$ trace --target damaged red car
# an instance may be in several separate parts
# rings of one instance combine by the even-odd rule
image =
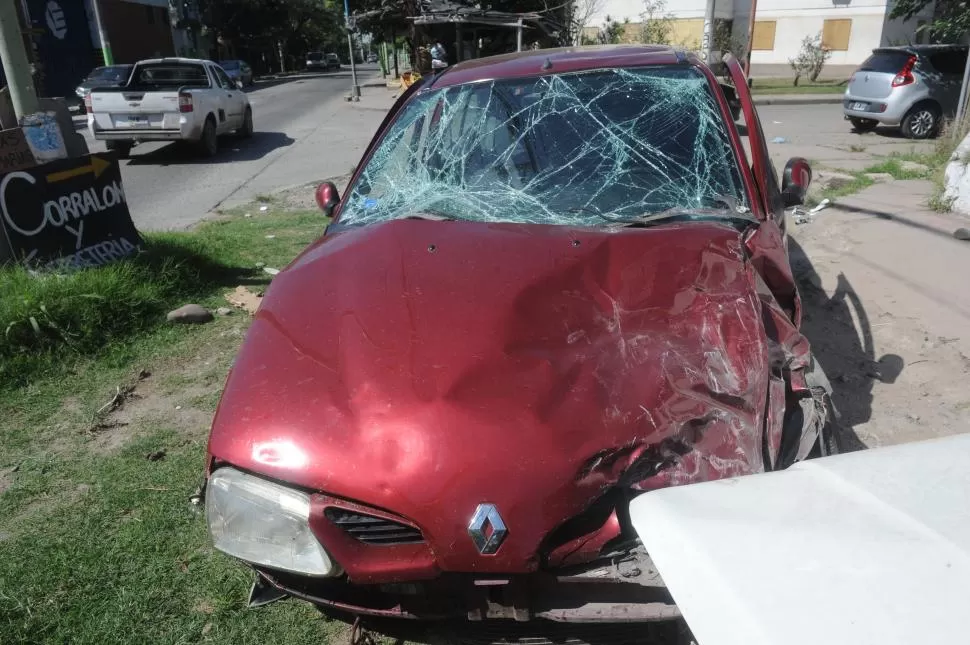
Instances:
[[[400,97],[371,143],[341,199],[332,183],[318,189],[319,206],[334,219],[323,234],[273,280],[234,364],[211,429],[204,501],[214,546],[255,568],[254,604],[285,594],[353,616],[411,619],[453,625],[476,621],[478,634],[511,633],[516,626],[580,629],[579,623],[631,625],[675,620],[679,613],[628,518],[628,503],[643,491],[778,469],[833,448],[825,384],[799,326],[802,311],[787,252],[784,209],[802,201],[812,175],[805,160],[792,159],[778,180],[738,61],[725,59],[741,102],[750,153],[712,70],[691,54],[660,46],[616,46],[537,51],[469,61],[419,81]]]

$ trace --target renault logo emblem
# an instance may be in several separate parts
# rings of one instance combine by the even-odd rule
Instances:
[[[479,504],[468,526],[468,533],[482,555],[490,555],[495,554],[508,534],[506,526],[496,506],[492,504]]]

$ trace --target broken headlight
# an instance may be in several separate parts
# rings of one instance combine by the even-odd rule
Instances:
[[[307,494],[225,466],[213,472],[208,481],[206,496],[206,515],[210,534],[217,549],[229,555],[249,563],[310,576],[323,577],[339,574],[339,567],[332,560],[313,534],[309,526],[310,498]]]

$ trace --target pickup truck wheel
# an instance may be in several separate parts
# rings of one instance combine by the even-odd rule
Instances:
[[[242,127],[239,128],[238,133],[242,138],[251,138],[254,132],[253,117],[252,109],[247,106]]]
[[[106,141],[106,147],[108,151],[112,151],[116,153],[119,159],[128,159],[133,145],[131,142],[125,141]]]
[[[212,118],[208,118],[205,123],[202,134],[198,144],[200,153],[205,157],[212,157],[218,152],[218,140],[215,122]]]

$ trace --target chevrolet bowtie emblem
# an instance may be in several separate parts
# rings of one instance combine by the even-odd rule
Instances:
[[[508,531],[502,518],[494,504],[479,504],[468,526],[468,533],[477,548],[482,555],[490,555],[495,554],[507,536]]]

